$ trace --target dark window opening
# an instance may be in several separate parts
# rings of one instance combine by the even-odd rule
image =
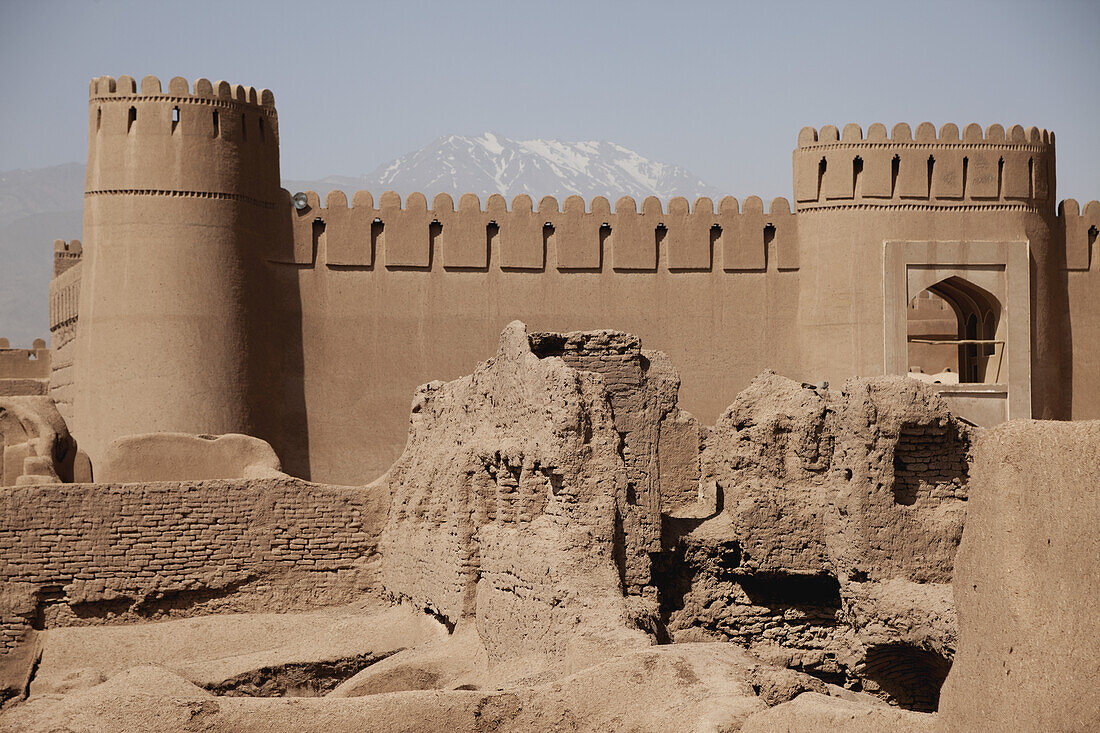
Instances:
[[[180,108],[177,106],[173,107],[171,120],[172,120],[172,130],[174,133],[177,128],[180,121]]]
[[[102,108],[97,108],[96,125],[96,130],[97,132],[101,129],[102,113]]]
[[[219,115],[218,110],[212,110],[212,116],[213,136],[216,137],[220,134],[219,126]]]
[[[130,132],[136,122],[137,116],[137,112],[136,107],[131,106],[129,109],[127,131]]]
[[[265,133],[264,122],[262,117],[258,119],[258,124],[260,140],[263,141],[266,139]]]
[[[864,162],[862,158],[858,156],[853,160],[853,189],[855,198],[860,198],[862,193],[861,182],[861,178],[864,167]]]
[[[892,160],[891,169],[891,196],[896,195],[896,185],[900,169],[900,156],[896,154]]]

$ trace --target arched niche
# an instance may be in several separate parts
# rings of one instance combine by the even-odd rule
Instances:
[[[993,293],[963,277],[952,275],[930,284],[909,301],[906,321],[909,373],[935,384],[974,383],[998,384],[1007,381],[1004,310],[1000,301]]]

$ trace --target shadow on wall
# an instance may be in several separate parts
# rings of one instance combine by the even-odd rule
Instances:
[[[251,373],[249,403],[252,407],[256,437],[266,440],[274,449],[286,474],[310,480],[310,440],[306,410],[304,365],[302,300],[297,268],[273,268],[269,262],[294,248],[290,217],[275,217],[276,221],[269,224],[274,230],[251,240],[259,243],[249,257],[257,276],[246,280],[251,291],[246,299],[250,311],[246,321],[253,325],[248,335],[249,367]],[[288,192],[281,191],[283,210],[291,210]]]

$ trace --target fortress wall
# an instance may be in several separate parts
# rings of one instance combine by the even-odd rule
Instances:
[[[390,499],[357,489],[312,484],[292,479],[136,483],[132,484],[72,484],[0,488],[0,655],[13,650],[31,628],[103,622],[113,615],[116,622],[163,613],[187,616],[194,604],[223,602],[226,610],[271,610],[279,606],[308,607],[344,601],[370,584],[369,563]]]
[[[520,196],[506,212],[499,197],[492,197],[483,212],[471,196],[453,212],[446,197],[437,197],[434,210],[424,209],[422,196],[411,196],[404,209],[389,204],[397,198],[387,194],[377,209],[368,194],[356,194],[349,209],[337,193],[323,209],[311,194],[309,213],[295,215],[295,256],[273,266],[273,291],[300,293],[303,364],[299,376],[288,372],[284,393],[304,384],[307,430],[269,437],[288,471],[335,483],[361,483],[387,470],[406,444],[408,406],[418,385],[434,379],[452,379],[469,372],[494,349],[500,332],[512,319],[524,320],[533,331],[615,329],[638,335],[648,347],[666,352],[682,378],[679,406],[712,423],[742,387],[765,368],[801,374],[794,321],[798,287],[797,254],[794,221],[785,200],[776,200],[767,214],[757,198],[740,207],[727,198],[715,213],[704,198],[690,212],[682,198],[661,212],[657,201],[643,202],[641,214],[630,199],[620,201],[613,212],[601,198],[586,208],[578,198],[559,210],[552,198],[542,200],[537,216]],[[284,303],[282,319],[296,317]]]
[[[503,196],[491,195],[483,208],[476,194],[463,194],[456,209],[449,194],[437,194],[430,209],[423,194],[411,193],[404,204],[395,192],[382,193],[377,206],[370,192],[356,192],[349,209],[345,193],[335,190],[328,195],[323,209],[315,192],[307,192],[308,207],[294,212],[294,248],[273,258],[281,262],[312,265],[322,237],[326,245],[325,265],[345,267],[430,268],[435,253],[444,269],[487,269],[491,240],[499,251],[497,266],[503,269],[542,271],[549,265],[561,270],[657,271],[659,250],[666,268],[673,271],[763,270],[769,249],[779,269],[798,269],[797,222],[786,199],[774,198],[767,213],[759,197],[748,197],[742,207],[734,197],[725,197],[717,203],[703,196],[692,207],[682,196],[671,199],[666,212],[657,198],[648,196],[639,207],[632,197],[620,197],[613,208],[604,197],[596,197],[587,207],[581,196],[568,196],[560,208],[555,197],[542,197],[536,210],[529,196],[516,196],[510,210]]]
[[[1092,201],[1082,208],[1070,198],[1062,203],[1059,213],[1066,243],[1066,270],[1063,274],[1068,295],[1068,328],[1072,338],[1072,419],[1100,419],[1100,261],[1100,246],[1097,241],[1100,224],[1100,202]]]
[[[58,240],[55,244],[55,255],[54,276],[49,285],[49,326],[51,334],[50,355],[49,393],[63,418],[71,424],[73,418],[75,341],[77,330],[79,297],[82,271],[80,242],[76,239],[69,243]]]

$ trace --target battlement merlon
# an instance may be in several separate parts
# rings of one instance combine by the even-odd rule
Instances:
[[[865,137],[857,124],[846,125],[842,132],[830,124],[818,130],[808,126],[800,132],[793,156],[795,200],[797,211],[845,208],[879,208],[900,206],[946,210],[1004,209],[1053,214],[1055,198],[1055,140],[1053,132],[1033,127],[1013,126],[1007,131],[997,123],[984,130],[976,124],[966,125],[961,133],[955,124],[944,124],[938,133],[931,123],[923,122],[913,132],[907,123],[896,124],[888,136],[884,124],[871,124]]]
[[[83,250],[82,245],[80,240],[73,240],[69,241],[58,239],[54,241],[54,253],[53,278],[56,278],[81,261]]]
[[[1089,253],[1095,253],[1098,236],[1100,232],[1100,201],[1091,201],[1084,206],[1083,211],[1075,199],[1066,199],[1058,206],[1058,218],[1064,233],[1066,253],[1066,270],[1089,270],[1092,266]]]
[[[632,196],[620,197],[613,207],[605,197],[596,197],[588,204],[579,196],[568,196],[560,207],[556,198],[545,195],[536,208],[528,195],[515,196],[510,210],[503,196],[491,194],[483,208],[476,194],[461,195],[456,210],[450,194],[435,195],[430,208],[423,193],[409,193],[402,207],[401,195],[391,191],[382,194],[377,205],[368,191],[354,193],[350,209],[344,192],[332,191],[322,208],[318,194],[306,192],[306,206],[293,212],[294,251],[272,258],[280,262],[313,265],[321,235],[325,241],[325,265],[374,268],[377,258],[386,268],[431,269],[433,245],[444,269],[483,269],[489,266],[488,240],[494,241],[493,265],[506,269],[541,270],[553,264],[560,271],[658,271],[664,250],[669,271],[766,270],[769,246],[774,254],[776,268],[790,270],[799,268],[796,219],[786,198],[775,198],[766,213],[762,199],[751,195],[741,203],[728,195],[715,204],[710,198],[700,197],[692,207],[684,197],[673,197],[665,208],[657,197],[645,197],[640,206]]]
[[[90,81],[89,96],[91,101],[123,101],[137,97],[145,98],[162,97],[166,100],[211,102],[216,101],[226,104],[247,105],[275,110],[274,94],[269,90],[229,83],[221,80],[211,83],[208,79],[200,78],[195,81],[192,92],[187,80],[181,77],[174,77],[169,81],[167,93],[162,92],[161,80],[154,76],[144,76],[139,87],[133,77],[123,75],[117,79],[109,76],[96,77]]]

